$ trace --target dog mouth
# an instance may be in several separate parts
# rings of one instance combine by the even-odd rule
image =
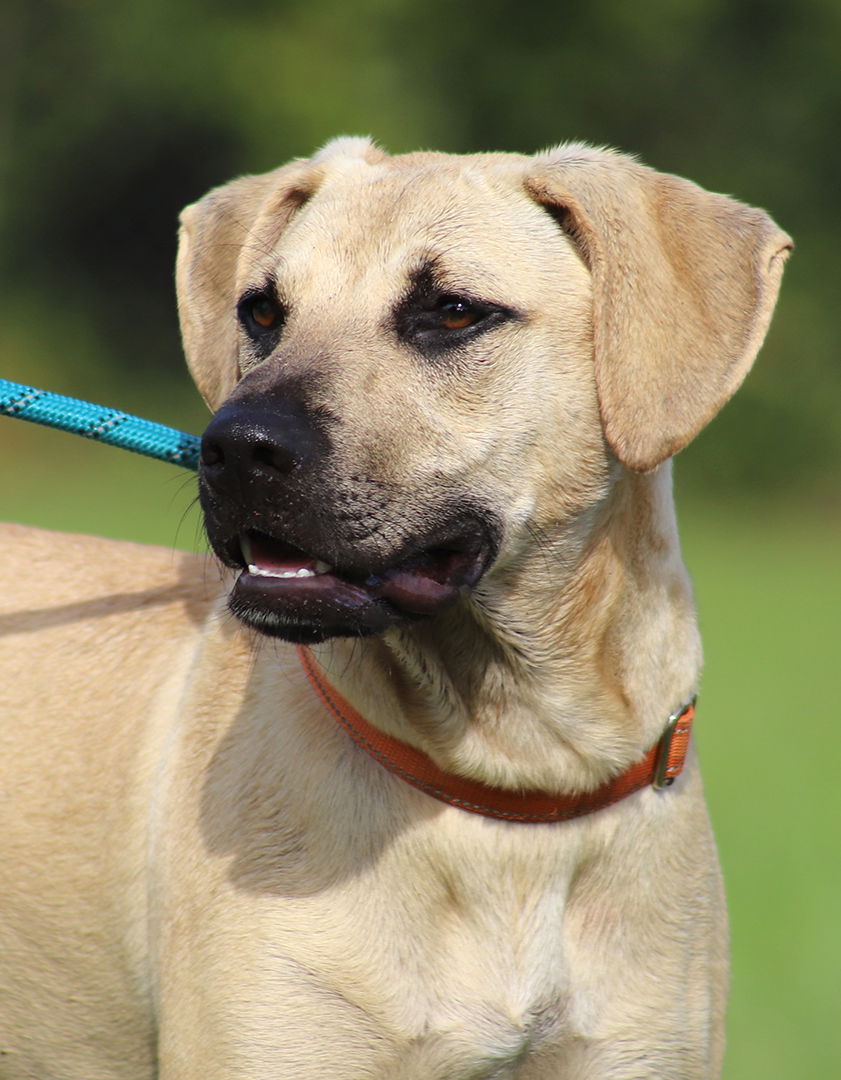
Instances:
[[[351,568],[333,564],[280,539],[255,530],[241,532],[224,546],[223,561],[240,570],[229,600],[231,610],[241,621],[265,634],[300,643],[313,643],[335,636],[364,636],[377,633],[400,621],[433,615],[457,600],[459,596],[478,582],[491,560],[493,545],[482,529],[460,531],[400,555],[393,563],[366,569]]]

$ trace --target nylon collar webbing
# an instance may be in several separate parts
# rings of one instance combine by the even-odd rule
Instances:
[[[586,815],[607,807],[648,786],[660,789],[671,784],[683,769],[694,717],[694,700],[672,715],[660,740],[642,759],[595,790],[574,795],[532,791],[520,792],[499,788],[444,772],[423,752],[375,728],[332,688],[319,670],[311,653],[305,647],[297,646],[300,662],[312,686],[327,709],[358,746],[396,776],[436,799],[475,814],[521,823],[552,823]]]

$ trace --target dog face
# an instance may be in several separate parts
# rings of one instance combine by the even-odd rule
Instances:
[[[230,599],[234,614],[262,632],[301,642],[376,633],[397,622],[434,614],[513,562],[527,560],[534,536],[548,537],[605,496],[617,466],[651,469],[690,438],[742,379],[764,334],[787,241],[765,216],[614,155],[575,148],[542,157],[413,155],[391,159],[360,140],[338,140],[314,159],[222,188],[185,213],[178,272],[179,304],[188,356],[199,386],[218,411],[204,435],[199,490],[210,542],[222,561],[240,571]],[[743,235],[737,258],[732,245],[738,223]],[[714,263],[717,275],[699,291]]]

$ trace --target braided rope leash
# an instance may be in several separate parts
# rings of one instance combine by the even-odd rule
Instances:
[[[0,378],[0,414],[52,427],[193,470],[198,468],[200,445],[199,437],[118,410],[9,381]]]

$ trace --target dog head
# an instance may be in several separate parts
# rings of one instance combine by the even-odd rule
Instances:
[[[220,559],[241,571],[230,600],[236,615],[263,632],[298,641],[377,633],[393,623],[437,612],[548,532],[603,498],[616,463],[635,471],[650,471],[686,444],[737,389],[767,330],[789,241],[765,214],[616,154],[573,144],[538,156],[417,154],[390,158],[364,140],[340,139],[311,159],[219,188],[183,213],[177,275],[179,310],[188,362],[202,394],[216,413],[203,438],[200,491],[209,538]]]

